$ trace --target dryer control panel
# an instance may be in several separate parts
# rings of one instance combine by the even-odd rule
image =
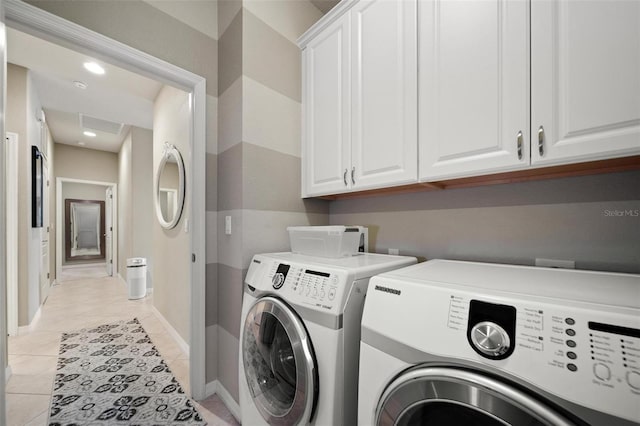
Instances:
[[[566,400],[599,411],[633,421],[640,419],[640,311],[632,308],[601,306],[596,310],[592,304],[518,295],[459,287],[424,283],[414,284],[374,276],[364,310],[363,327],[394,338],[398,342],[425,353],[460,361],[469,361],[499,370]],[[388,311],[392,303],[402,309],[403,315],[376,316],[374,312]],[[396,291],[375,291],[379,286]]]

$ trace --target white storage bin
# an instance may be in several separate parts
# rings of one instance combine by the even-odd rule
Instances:
[[[300,227],[288,227],[291,247],[291,252],[307,255],[331,258],[337,258],[357,255],[367,228],[360,226],[302,226]]]

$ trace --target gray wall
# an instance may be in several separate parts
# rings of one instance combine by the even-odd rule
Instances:
[[[192,183],[186,179],[185,200],[182,216],[175,228],[169,230],[162,228],[157,220],[152,216],[153,249],[154,305],[179,334],[185,342],[190,343],[190,303],[191,299],[189,278],[191,272],[191,245],[190,236],[184,229],[184,225],[191,213]],[[191,158],[189,154],[190,145],[188,137],[191,122],[189,111],[189,95],[185,92],[169,86],[164,86],[157,96],[154,107],[153,152],[153,170],[157,170],[164,153],[165,141],[175,145],[182,155],[186,176],[191,176]]]
[[[286,226],[328,224],[328,203],[322,200],[300,200],[301,56],[295,40],[322,16],[320,11],[308,1],[233,2],[223,1],[219,3],[219,97],[218,212],[218,263],[208,265],[207,283],[209,290],[207,304],[212,306],[216,301],[211,295],[217,294],[217,313],[206,317],[208,344],[216,338],[218,349],[217,372],[220,383],[238,400],[238,355],[241,315],[243,279],[252,256],[257,253],[289,250]],[[224,216],[232,217],[232,235],[224,235]]]
[[[575,260],[576,268],[622,272],[640,273],[640,171],[460,189],[331,202],[330,224],[355,224],[369,226],[371,251],[386,253],[389,248],[397,248],[403,254],[429,259],[440,258],[533,265],[536,258]]]
[[[153,276],[152,272],[153,258],[153,238],[152,225],[155,214],[153,207],[153,134],[151,130],[133,127],[125,139],[118,154],[119,164],[118,209],[118,272],[122,278],[126,280],[126,259],[133,257],[143,257],[147,259],[147,288],[153,288]]]
[[[36,113],[42,110],[38,95],[28,69],[8,63],[7,68],[7,77],[6,132],[18,133],[18,159],[19,163],[18,174],[18,326],[25,326],[30,323],[48,291],[48,286],[43,287],[42,292],[40,286],[41,242],[46,229],[52,223],[44,223],[42,228],[31,228],[31,146],[36,146],[51,157],[50,138],[43,141],[42,129]],[[44,189],[49,201],[53,195],[52,187]],[[50,159],[47,163],[49,178],[54,167]],[[54,217],[53,212],[49,213],[49,220]]]

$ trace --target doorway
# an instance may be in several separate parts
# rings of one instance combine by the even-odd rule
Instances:
[[[10,2],[5,5],[5,18],[9,26],[71,47],[84,52],[89,52],[103,59],[155,78],[169,85],[180,88],[189,92],[189,111],[191,116],[189,152],[185,154],[193,160],[188,178],[191,204],[188,233],[193,260],[190,272],[190,373],[191,393],[195,399],[202,399],[205,395],[205,366],[204,311],[205,223],[205,107],[206,101],[205,82],[203,78],[86,29],[50,14],[44,14],[32,6],[21,2]],[[4,351],[6,343],[4,336],[0,336],[0,350]],[[118,246],[114,241],[111,246]],[[56,233],[61,229],[58,225]],[[118,198],[114,195],[114,201]]]
[[[56,243],[56,281],[61,282],[77,279],[96,278],[113,275],[118,269],[117,222],[111,219],[117,216],[117,183],[57,177],[56,182]],[[88,223],[93,219],[93,223]]]

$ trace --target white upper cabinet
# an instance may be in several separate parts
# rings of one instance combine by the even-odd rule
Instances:
[[[302,54],[303,68],[303,115],[302,172],[302,196],[343,192],[348,182],[347,170],[351,170],[350,140],[351,131],[350,110],[350,20],[347,14],[341,17],[308,43]]]
[[[561,164],[640,154],[640,1],[559,1],[533,1],[531,5],[532,35],[532,165]]]
[[[303,197],[350,192],[417,182],[417,0],[361,0],[339,4],[338,17],[328,16],[334,20],[320,23],[321,27],[314,27],[299,40],[303,48],[303,124],[302,163]]]
[[[386,0],[365,0],[358,2],[351,10],[352,30],[352,167],[353,179],[351,183],[354,190],[358,190],[417,182],[417,6],[415,0],[390,1]]]
[[[435,0],[419,2],[420,45],[419,60],[419,124],[420,180],[431,181],[522,169],[529,166],[529,18],[529,4],[525,1],[502,0],[464,1]]]

